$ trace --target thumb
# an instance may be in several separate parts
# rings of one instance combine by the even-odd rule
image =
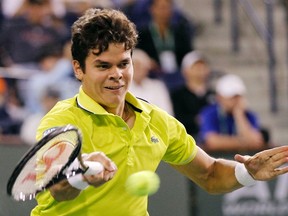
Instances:
[[[239,154],[238,155],[237,153],[234,157],[234,158],[237,162],[244,163],[251,157],[247,155],[244,156]]]

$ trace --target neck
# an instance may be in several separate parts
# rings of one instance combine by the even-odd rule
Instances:
[[[131,109],[129,104],[125,102],[124,108],[121,116],[124,121],[127,122],[131,116]]]
[[[132,107],[127,103],[126,102],[123,110],[122,116],[121,116],[122,118],[126,123],[129,127],[130,128],[131,128],[135,125],[134,124],[136,117],[135,113]]]

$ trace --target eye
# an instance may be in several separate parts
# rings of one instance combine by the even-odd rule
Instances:
[[[110,65],[106,63],[99,63],[101,64],[97,64],[96,67],[97,69],[101,70],[105,70],[110,68]]]
[[[130,64],[130,62],[128,61],[125,61],[121,62],[118,66],[118,67],[124,69],[122,68],[127,68]]]

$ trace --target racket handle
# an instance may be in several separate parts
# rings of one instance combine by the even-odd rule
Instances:
[[[103,165],[99,162],[91,161],[84,161],[84,163],[88,168],[84,173],[85,176],[92,175],[96,175],[102,172],[104,169]]]
[[[81,190],[87,189],[86,188],[90,185],[85,181],[83,179],[83,175],[87,176],[92,175],[96,175],[102,172],[104,169],[103,165],[99,162],[91,161],[85,161],[84,163],[88,168],[83,174],[81,173],[75,174],[77,175],[72,176],[67,179],[70,185],[75,188]]]
[[[67,180],[71,186],[79,190],[83,190],[87,188],[90,185],[85,181],[83,181],[83,176],[80,172],[79,174],[77,174],[68,178]]]

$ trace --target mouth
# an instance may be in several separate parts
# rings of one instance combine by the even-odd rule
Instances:
[[[124,85],[119,85],[117,86],[107,86],[104,88],[111,90],[118,90],[124,87]]]

